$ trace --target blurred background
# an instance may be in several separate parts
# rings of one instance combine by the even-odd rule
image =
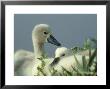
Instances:
[[[14,51],[16,51],[20,49],[22,49],[26,50],[33,51],[32,38],[32,31],[35,25],[38,24],[46,24],[50,25],[51,28],[54,36],[62,45],[68,48],[72,48],[77,46],[82,48],[84,40],[88,38],[96,38],[97,36],[97,15],[95,14],[15,14],[14,19]],[[53,58],[55,50],[57,47],[49,43],[46,43],[45,46],[46,53],[48,53],[48,56],[52,56]]]

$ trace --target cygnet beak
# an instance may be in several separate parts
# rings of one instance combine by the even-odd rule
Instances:
[[[54,58],[53,62],[49,65],[51,66],[55,66],[57,63],[58,65],[58,63],[60,59],[59,57],[55,58]]]
[[[61,45],[51,34],[47,39],[48,43],[49,43],[53,44],[57,46],[61,46]]]

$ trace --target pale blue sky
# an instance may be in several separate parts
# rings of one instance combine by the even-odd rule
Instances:
[[[15,14],[14,17],[14,49],[15,51],[19,49],[23,49],[31,51],[33,51],[32,40],[31,36],[33,28],[36,24],[47,24],[51,26],[54,37],[64,46],[68,48],[71,48],[77,46],[82,46],[85,39],[88,38],[96,38],[97,36],[97,15],[95,14]],[[47,43],[45,45],[45,49],[49,56],[53,56],[54,55],[54,51],[58,47],[51,44]]]

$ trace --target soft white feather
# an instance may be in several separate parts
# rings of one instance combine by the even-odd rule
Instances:
[[[36,74],[35,69],[37,66],[41,64],[39,60],[36,58],[40,58],[45,56],[44,45],[47,41],[47,39],[52,38],[50,39],[54,39],[52,40],[56,42],[53,43],[52,41],[49,42],[55,45],[60,46],[60,44],[52,35],[51,29],[49,25],[45,24],[38,24],[40,25],[36,25],[33,30],[32,33],[32,40],[33,44],[34,52],[30,52],[26,50],[17,50],[19,51],[15,52],[14,59],[14,75],[17,76],[31,76]]]
[[[57,48],[55,53],[55,57],[58,58],[59,58],[59,62],[57,63],[53,66],[58,72],[62,72],[62,67],[63,67],[68,70],[71,71],[73,70],[72,67],[76,67],[77,65],[77,61],[76,63],[75,57],[76,57],[79,63],[82,64],[82,55],[80,54],[73,54],[72,50],[68,49],[65,47],[59,47],[61,48]],[[87,60],[88,63],[89,56],[85,54],[85,56]],[[84,53],[82,53],[83,55],[84,57]],[[62,56],[63,54],[64,56]],[[54,60],[56,60],[55,58]],[[65,54],[66,55],[64,55],[64,54]]]

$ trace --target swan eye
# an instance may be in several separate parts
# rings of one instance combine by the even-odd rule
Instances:
[[[46,35],[49,33],[45,32],[43,33]]]
[[[62,56],[65,56],[65,54],[62,54]]]

